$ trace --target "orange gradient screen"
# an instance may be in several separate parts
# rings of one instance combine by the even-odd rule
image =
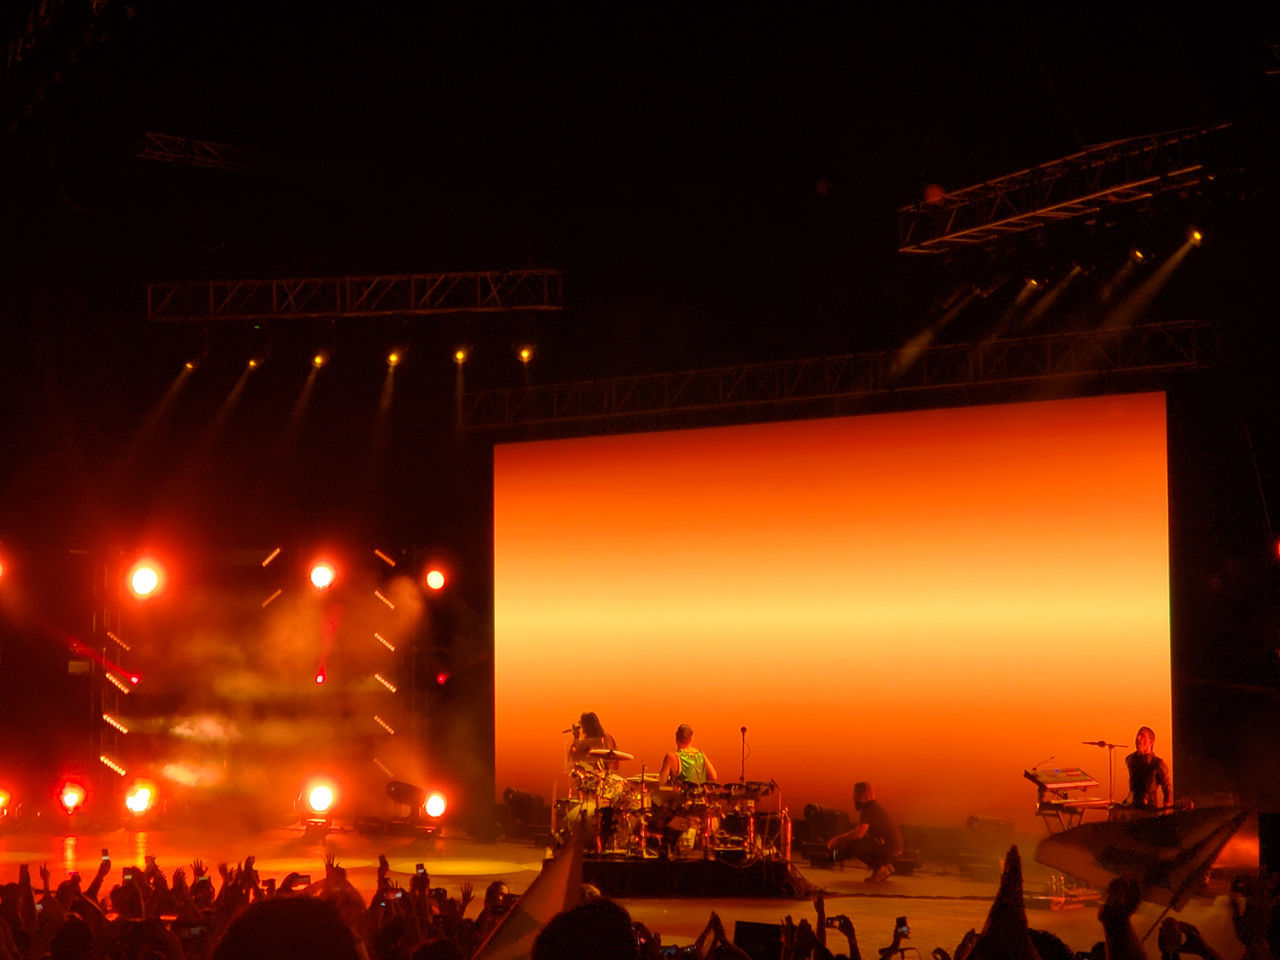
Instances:
[[[1100,781],[1092,794],[1122,799],[1128,788],[1123,761],[1139,725],[1157,729],[1156,752],[1172,762],[1165,399],[1155,393],[505,445],[495,448],[495,623],[496,787],[565,796],[567,729],[584,711],[595,711],[622,750],[637,757],[621,766],[624,776],[657,771],[679,723],[688,722],[723,780],[774,781],[795,818],[811,802],[848,808],[852,782],[866,779],[902,823],[961,827],[971,814],[1007,819],[1034,828],[1035,787],[1022,777],[1028,767],[1081,767]],[[1123,744],[1112,755],[1087,740]]]

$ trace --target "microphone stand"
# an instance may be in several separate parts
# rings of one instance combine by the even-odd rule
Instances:
[[[1096,741],[1085,741],[1084,744],[1101,748],[1105,747],[1108,751],[1109,774],[1108,777],[1108,799],[1109,803],[1114,803],[1114,750],[1124,745],[1112,743],[1100,739]]]
[[[740,728],[742,746],[741,755],[740,778],[740,782],[745,784],[745,770],[746,748],[745,736],[747,727],[745,725]]]

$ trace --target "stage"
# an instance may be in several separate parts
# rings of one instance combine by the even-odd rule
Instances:
[[[66,835],[56,832],[0,833],[0,882],[16,881],[19,864],[28,863],[35,878],[40,864],[48,863],[54,885],[76,869],[86,879],[98,869],[103,846],[110,851],[113,869],[103,889],[118,883],[123,865],[142,865],[144,856],[153,855],[167,876],[199,857],[215,875],[218,862],[235,863],[253,855],[262,876],[281,878],[291,871],[321,878],[326,855],[333,855],[366,899],[374,890],[379,853],[387,856],[394,881],[407,887],[417,862],[423,862],[433,883],[456,895],[464,884],[471,884],[478,900],[488,882],[500,878],[516,893],[523,892],[540,872],[546,848],[508,841],[481,842],[447,831],[435,838],[371,837],[344,830],[313,838],[298,826],[245,835],[221,835],[214,829],[160,829],[134,833],[124,830]],[[867,871],[851,864],[843,869],[814,867],[797,859],[794,865],[804,879],[824,893],[828,915],[845,914],[852,918],[863,951],[887,945],[895,917],[906,915],[912,930],[912,943],[926,956],[936,945],[952,952],[968,929],[982,929],[998,884],[993,880],[967,877],[954,862],[923,863],[909,876],[896,875],[880,885],[863,882]],[[735,922],[775,924],[788,915],[796,921],[814,917],[812,898],[726,896],[624,896],[616,899],[668,944],[690,944],[715,910],[732,936]],[[1086,895],[1055,903],[1047,896],[1049,872],[1033,862],[1035,837],[1019,838],[1026,880],[1024,892],[1030,926],[1057,934],[1074,950],[1086,950],[1101,937],[1094,899]],[[1196,899],[1178,916],[1196,925],[1211,945],[1226,957],[1241,951],[1233,932],[1225,887],[1230,869],[1257,870],[1257,836],[1238,835],[1223,853],[1210,896]],[[1156,921],[1160,908],[1143,903],[1133,923],[1140,936]],[[626,870],[625,864],[614,863],[610,870]]]

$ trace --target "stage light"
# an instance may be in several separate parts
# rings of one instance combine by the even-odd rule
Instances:
[[[321,368],[327,363],[329,358],[327,352],[321,351],[315,354],[312,360],[313,367],[317,369]]]
[[[526,365],[531,361],[533,351],[531,347],[526,346],[519,349],[519,357],[522,363]]]
[[[425,583],[431,590],[436,591],[441,590],[445,583],[445,577],[443,572],[439,569],[433,568],[427,572],[425,579]]]
[[[461,365],[468,359],[469,353],[467,349],[463,348],[458,348],[454,354],[454,359],[457,364]]]
[[[1133,259],[1140,262],[1145,259],[1143,252],[1139,249],[1135,248],[1132,252]]]
[[[387,354],[387,362],[388,366],[394,368],[400,364],[402,357],[401,351],[393,350]]]
[[[315,676],[315,682],[318,686],[326,682],[327,676],[325,669],[321,666],[318,670]]]
[[[305,802],[308,810],[312,816],[321,817],[327,817],[331,812],[337,801],[337,789],[331,782],[317,780],[308,784],[305,794]]]
[[[411,784],[401,781],[392,780],[387,783],[385,790],[387,796],[395,802],[409,807],[411,814],[424,807],[426,800],[426,793],[423,789]]]
[[[438,686],[443,686],[450,680],[450,674],[448,671],[442,670],[436,673],[435,681]]]
[[[12,793],[0,787],[0,818],[9,815],[12,805]]]
[[[438,818],[442,816],[447,808],[447,800],[443,793],[439,791],[433,791],[427,797],[424,806],[425,811],[428,816],[432,818]]]
[[[76,781],[68,781],[63,783],[58,795],[59,803],[68,815],[72,814],[83,805],[87,797],[87,793],[83,785]]]
[[[1190,239],[1194,244],[1199,245],[1204,237],[1198,229],[1193,229],[1190,235]]]
[[[316,589],[323,590],[332,585],[336,577],[336,569],[326,561],[320,561],[312,565],[309,575],[310,582]]]
[[[163,579],[160,567],[151,560],[141,560],[134,565],[130,572],[128,579],[129,588],[137,599],[145,599],[154,595],[159,589]]]
[[[135,815],[140,815],[153,808],[156,798],[156,788],[153,782],[143,779],[137,779],[127,789],[125,799],[125,805],[128,811]]]
[[[247,365],[249,369],[256,369],[261,365],[262,361],[259,358],[255,357],[249,360]]]

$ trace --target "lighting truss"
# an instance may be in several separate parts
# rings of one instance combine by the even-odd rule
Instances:
[[[1188,189],[1216,175],[1204,161],[1231,128],[1231,123],[1223,123],[1125,139],[1095,146],[1054,161],[945,194],[940,200],[909,205],[899,209],[899,252],[918,254],[941,253],[978,245],[1000,237],[1031,230],[1055,222],[1084,217],[1166,193]]]
[[[562,309],[562,270],[530,269],[509,271],[480,271],[316,278],[186,281],[147,284],[147,314],[150,321],[198,323],[259,322],[269,320],[343,319],[424,316],[454,313],[492,313],[514,311],[554,311]]]
[[[192,166],[233,170],[245,170],[260,166],[264,157],[257,148],[151,132],[145,132],[142,136],[142,142],[137,154],[138,158],[180,163]]]
[[[899,350],[741,366],[474,392],[461,396],[460,426],[474,430],[561,423],[622,421],[652,426],[711,411],[776,409],[793,414],[819,407],[829,413],[841,412],[846,401],[968,387],[989,387],[1079,380],[1100,375],[1157,374],[1206,369],[1217,360],[1216,332],[1211,325],[1188,321],[929,347],[919,352],[908,365],[904,351]]]

